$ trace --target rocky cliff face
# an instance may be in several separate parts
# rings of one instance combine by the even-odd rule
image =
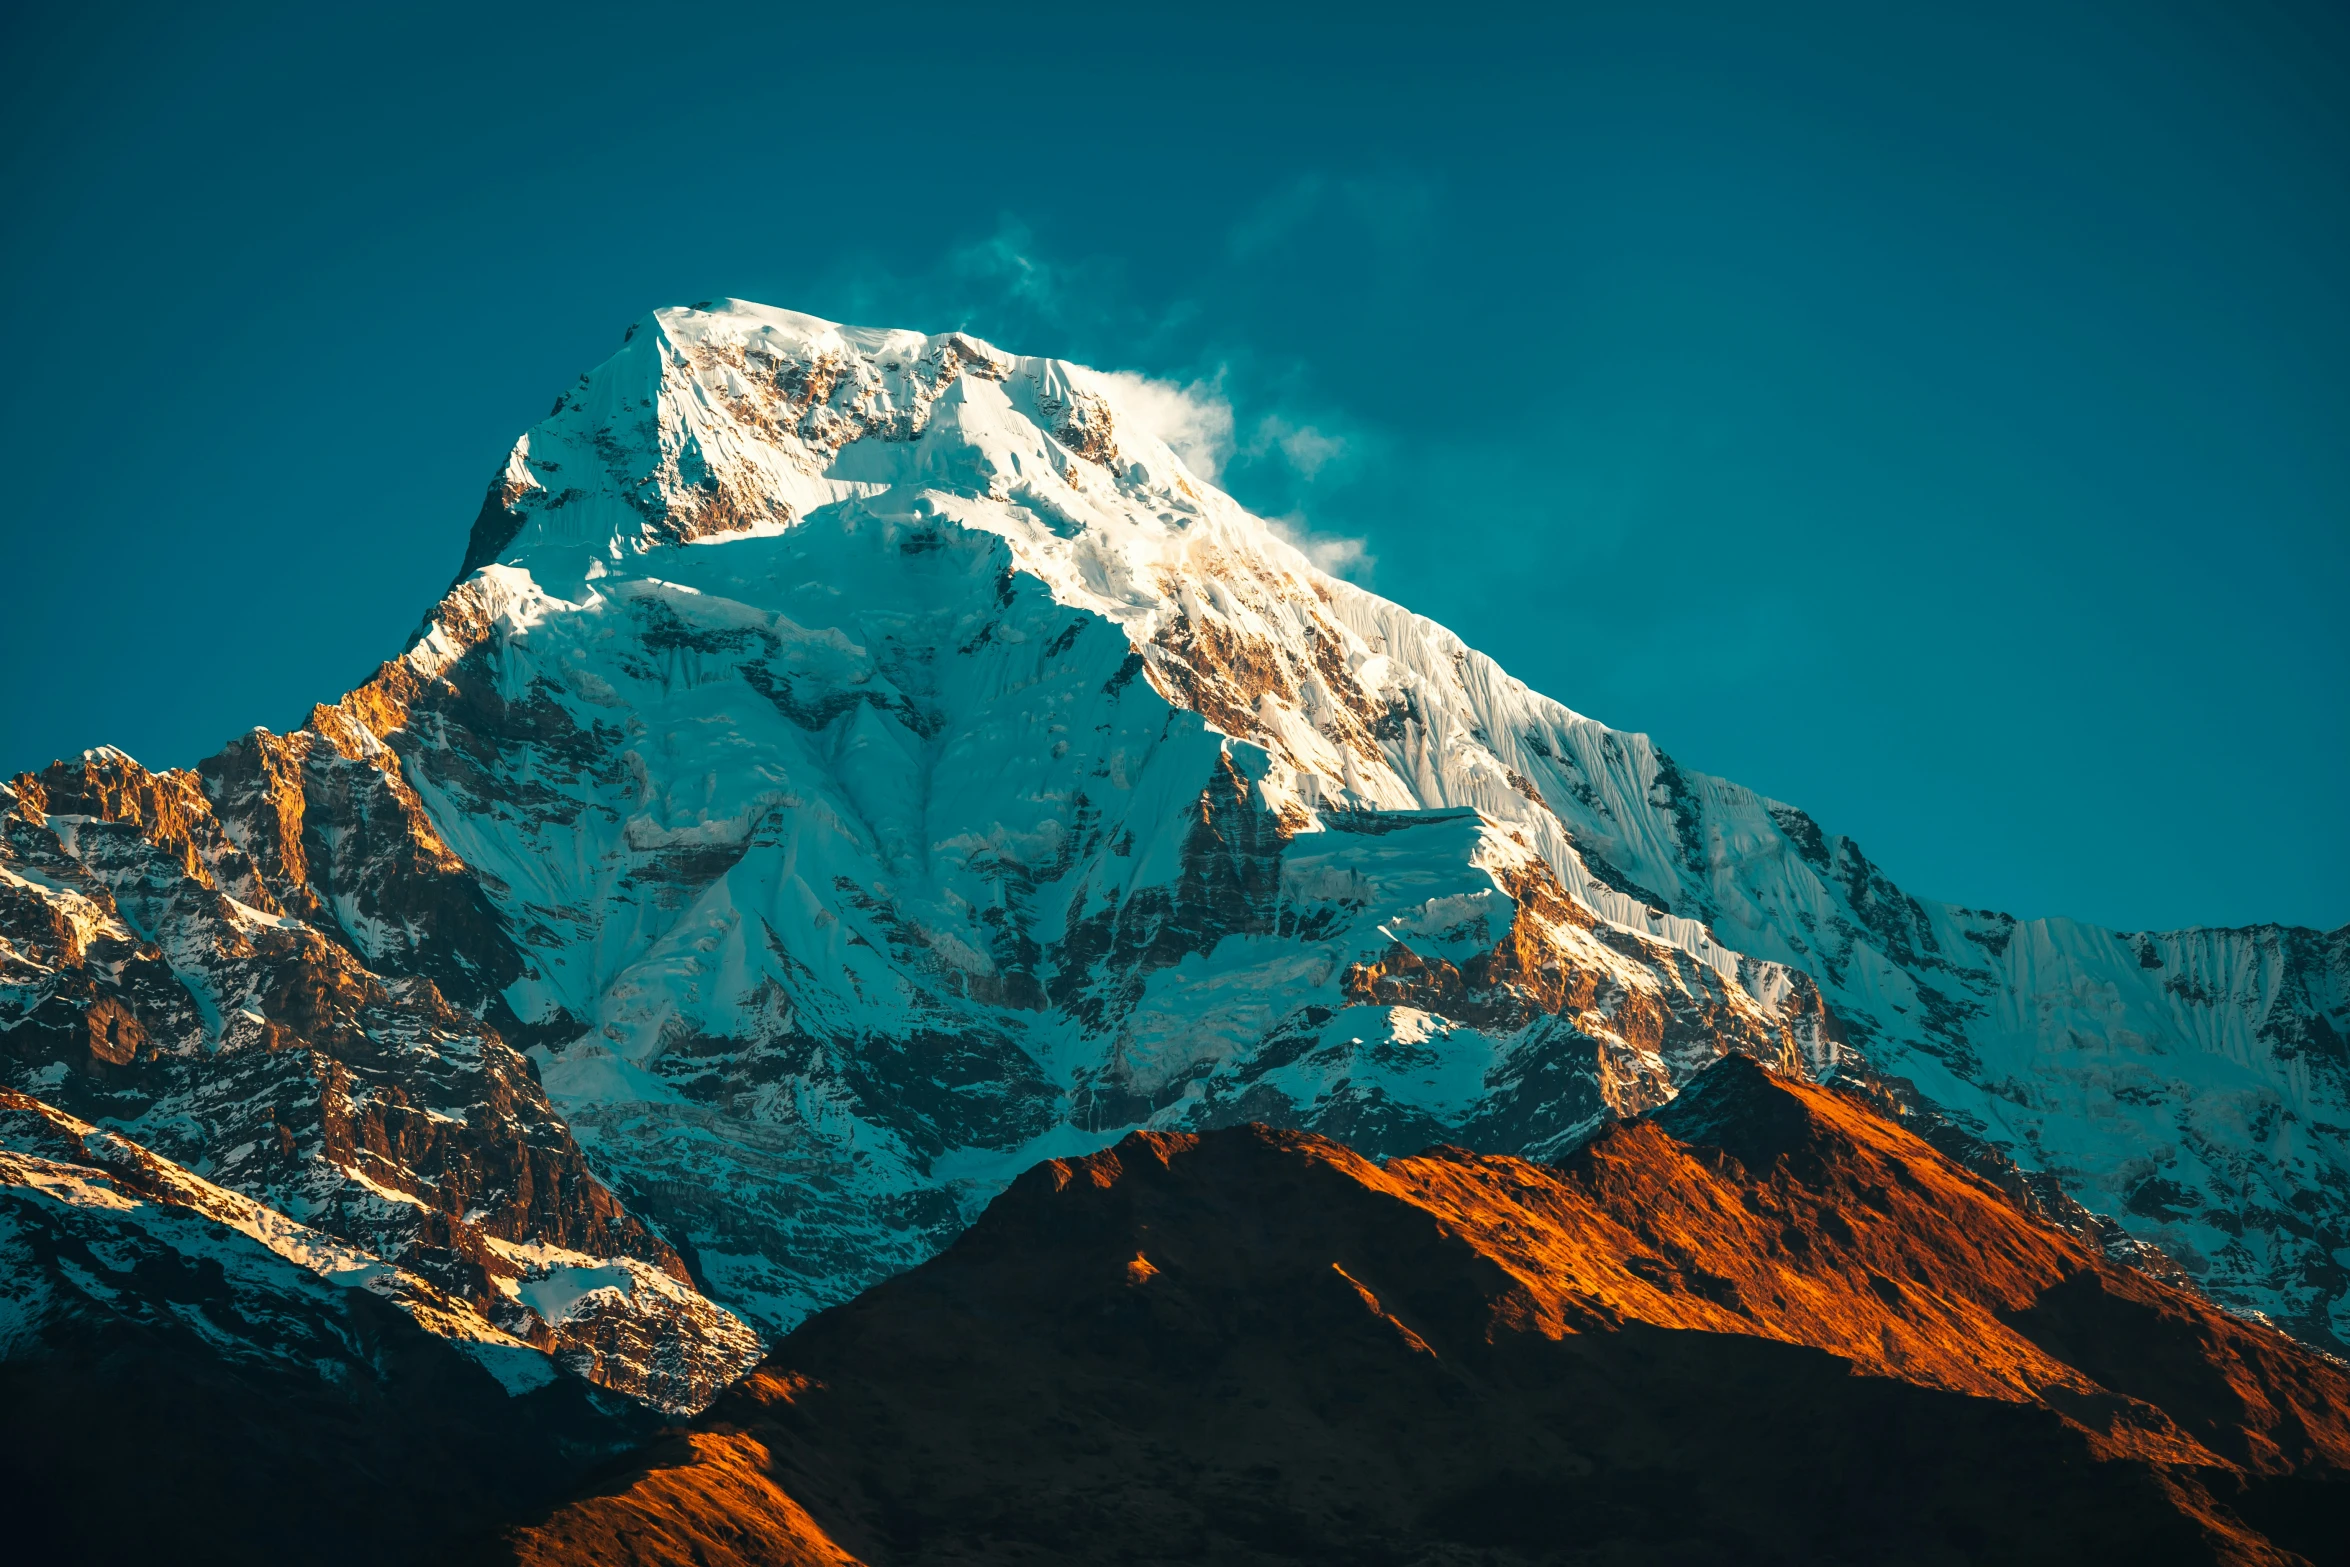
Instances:
[[[97,753],[0,788],[0,1060],[56,1126],[103,1121],[86,1139],[132,1139],[256,1205],[271,1223],[328,1237],[381,1273],[429,1283],[441,1305],[420,1319],[437,1331],[537,1346],[594,1379],[670,1409],[697,1409],[756,1352],[755,1335],[694,1291],[675,1252],[612,1197],[546,1099],[533,1068],[483,1017],[451,1001],[433,974],[479,1006],[495,997],[481,976],[514,961],[472,879],[375,768],[342,764],[310,735],[287,741],[256,733],[195,773],[152,774],[117,753]]]
[[[378,980],[389,1006],[456,1020],[399,1025],[523,1048],[584,1162],[622,1201],[606,1213],[571,1174],[552,1208],[509,1182],[494,1236],[668,1267],[667,1238],[717,1299],[773,1333],[936,1251],[1026,1164],[1104,1146],[1128,1127],[1205,1128],[1253,1119],[1319,1130],[1377,1155],[1442,1141],[1543,1157],[1668,1099],[1724,1051],[1869,1085],[1955,1149],[2121,1249],[2150,1244],[2215,1297],[2333,1343],[2350,1323],[2350,931],[2118,933],[1922,903],[1813,821],[1534,694],[1442,628],[1322,572],[1184,465],[1089,372],[953,336],[867,331],[737,302],[655,314],[516,445],[476,520],[463,575],[406,654],[288,738],[256,733],[168,787],[186,831],[44,802],[104,795],[110,755],[18,784],[18,819],[100,823],[166,868],[139,874],[295,922]],[[14,982],[13,1083],[35,1089],[71,1054],[77,1084],[165,1022],[175,989],[211,1031],[208,926],[176,946],[186,895],[119,937],[158,956]],[[41,881],[0,933],[53,944],[62,895],[120,897],[95,871]],[[249,1139],[203,1132],[186,1153],[220,1161]]]
[[[946,1254],[805,1325],[693,1427],[650,1450],[639,1468],[515,1534],[515,1557],[535,1564],[1060,1562],[1198,1559],[1222,1562],[2139,1561],[2274,1563],[2335,1558],[2350,1497],[2350,1377],[2283,1337],[2105,1260],[1855,1101],[1730,1057],[1666,1107],[1605,1130],[1557,1166],[1445,1148],[1378,1167],[1319,1137],[1249,1127],[1198,1134],[1137,1133],[1110,1150],[1024,1174]]]

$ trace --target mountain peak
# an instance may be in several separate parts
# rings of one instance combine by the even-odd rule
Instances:
[[[275,1142],[263,1090],[295,1057],[216,1045],[301,1040],[321,1081],[365,1078],[372,1105],[464,1105],[460,1081],[528,1111],[499,1145],[565,1173],[552,1203],[537,1166],[510,1182],[515,1235],[597,1258],[624,1249],[777,1333],[944,1246],[1023,1168],[1100,1149],[1138,1128],[1184,1136],[1247,1121],[1306,1127],[1378,1158],[1440,1144],[1542,1160],[1633,1146],[1607,1125],[1689,1098],[1638,1136],[1704,1138],[1761,1176],[1811,1135],[1760,1089],[1806,1077],[1878,1082],[1953,1147],[2013,1159],[2121,1254],[2124,1227],[2224,1299],[2327,1343],[2350,1331],[2350,1162],[2341,1040],[2350,1034],[2350,932],[2113,933],[1926,903],[1806,817],[1535,693],[1443,627],[1315,567],[1166,448],[1125,379],[947,334],[865,330],[732,300],[655,313],[512,448],[454,585],[408,650],[291,735],[247,734],[195,769],[142,782],[104,754],[20,783],[0,824],[0,1015],[6,1084],[156,1136],[194,1168]],[[515,1282],[440,1174],[404,1166],[490,1277]],[[322,1181],[355,1180],[363,1146],[322,1141],[303,1154]],[[245,1133],[187,1107],[247,1076]],[[320,1138],[368,1121],[320,1087]],[[1784,1077],[1703,1076],[1727,1054],[1765,1061]],[[436,1156],[455,1134],[426,1115],[413,1145]],[[382,1226],[442,1228],[432,1214],[394,1204]]]
[[[814,510],[892,488],[981,501],[1033,495],[1063,528],[1169,521],[1199,510],[1207,492],[1141,420],[1115,408],[1111,379],[1063,361],[1007,355],[962,331],[939,334],[848,326],[747,301],[661,309],[640,323],[612,357],[586,374],[516,446],[491,486],[469,544],[461,577],[495,560],[529,564],[544,580],[571,582],[591,558],[607,569],[642,549],[785,529]],[[1227,522],[1245,515],[1224,503]]]
[[[248,736],[206,767],[229,820],[289,867],[312,861],[265,813],[333,755],[372,772],[426,896],[379,877],[393,904],[444,909],[451,930],[361,920],[345,935],[370,951],[418,937],[432,978],[530,1046],[563,1117],[613,1127],[596,1155],[661,1225],[694,1234],[770,1331],[937,1246],[1019,1167],[1149,1126],[1182,1131],[1252,1119],[1308,1125],[1384,1156],[1440,1141],[1546,1157],[1672,1098],[1727,1051],[1808,1075],[1881,1076],[1948,1134],[2036,1167],[2029,1173],[2169,1251],[2212,1290],[2329,1342],[2350,1299],[2350,1210],[2251,1248],[2230,1227],[2350,1182],[2333,1061],[2350,1020],[2350,933],[2250,932],[2128,937],[1923,903],[1809,819],[1532,692],[1444,628],[1320,570],[1169,451],[1122,379],[949,334],[863,329],[735,300],[656,312],[513,447],[482,509],[459,581],[406,653],[285,741]],[[352,890],[320,888],[287,906],[337,925]],[[2309,1138],[2254,1150],[2249,1130],[2290,1114]],[[2080,1038],[2138,1041],[2113,1058],[2073,1048]],[[2054,1075],[2062,1094],[1994,1091]],[[677,1161],[731,1196],[703,1201]]]
[[[638,1397],[689,1410],[773,1339],[964,1238],[936,1278],[1073,1245],[1064,1284],[1112,1321],[1141,1301],[1179,1349],[1239,1299],[1249,1256],[1310,1321],[1351,1323],[1419,1375],[1501,1344],[1631,1343],[1650,1331],[1738,1341],[1716,1370],[1803,1354],[1950,1397],[2018,1407],[2104,1461],[2272,1473],[2333,1452],[2316,1387],[2262,1338],[2106,1265],[2156,1246],[2212,1297],[2335,1345],[2350,1335],[2350,935],[2265,928],[2129,936],[1924,902],[1810,819],[1533,692],[1443,627],[1315,567],[1167,448],[1130,380],[948,334],[872,331],[730,300],[654,314],[513,446],[475,525],[464,572],[405,651],[288,736],[253,730],[192,770],[155,774],[103,749],[0,788],[0,1083],[431,1283],[477,1316]],[[1957,1153],[2080,1229],[2069,1239],[1815,1079],[1863,1085]],[[2151,1369],[2139,1349],[2169,1335],[2221,1357]]]
[[[1776,1160],[1798,1152],[1827,1132],[1832,1103],[1779,1077],[1750,1057],[1730,1054],[1686,1082],[1673,1100],[1648,1113],[1645,1119],[1682,1143],[1721,1148],[1751,1170],[1764,1171]],[[1834,1120],[1850,1124],[1848,1118],[1837,1116]]]

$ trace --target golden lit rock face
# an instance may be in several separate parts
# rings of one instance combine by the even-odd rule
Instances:
[[[945,1255],[800,1328],[757,1373],[607,1494],[563,1508],[513,1536],[518,1561],[556,1563],[1078,1562],[1116,1559],[1470,1561],[1646,1560],[1677,1550],[1716,1560],[2289,1561],[2336,1517],[2350,1465],[2350,1377],[2273,1332],[2110,1263],[1861,1103],[1730,1056],[1659,1113],[1606,1129],[1556,1166],[1442,1148],[1378,1166],[1319,1136],[1250,1126],[1200,1134],[1137,1133],[1106,1152],[1031,1169]]]

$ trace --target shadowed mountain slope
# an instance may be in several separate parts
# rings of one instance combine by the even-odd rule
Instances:
[[[1136,1133],[1108,1151],[1031,1169],[943,1256],[803,1325],[751,1377],[610,1485],[516,1533],[513,1554],[527,1564],[1089,1562],[2097,1561],[2274,1563],[2341,1559],[2350,1466],[2350,1377],[2278,1334],[2109,1262],[1858,1102],[1731,1056],[1659,1112],[1607,1128],[1556,1166],[1442,1148],[1379,1167],[1318,1136],[1249,1126],[1199,1134]]]
[[[54,1567],[329,1562],[348,1567],[428,1562],[537,1499],[543,1506],[659,1427],[646,1406],[569,1374],[557,1359],[481,1320],[467,1303],[424,1278],[198,1177],[130,1142],[22,1096],[0,1091],[0,1527],[8,1560]]]

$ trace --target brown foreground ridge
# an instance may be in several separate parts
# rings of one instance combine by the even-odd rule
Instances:
[[[503,1552],[522,1564],[1342,1563],[1919,1562],[2323,1563],[2350,1560],[2350,1376],[2280,1334],[2104,1260],[1856,1100],[1729,1056],[1663,1110],[1608,1128],[1557,1166],[1441,1148],[1380,1167],[1319,1136],[1246,1126],[1196,1136],[1137,1133],[1106,1152],[1031,1169],[944,1255],[806,1323],[705,1415],[659,1440],[599,1489],[508,1533]]]

